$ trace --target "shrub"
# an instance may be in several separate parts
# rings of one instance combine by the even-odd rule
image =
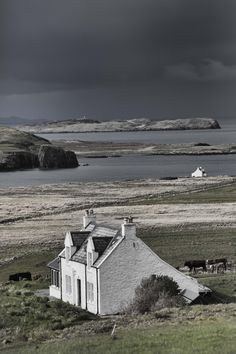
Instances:
[[[136,288],[135,292],[135,296],[133,300],[129,306],[125,310],[125,312],[132,313],[130,312],[143,314],[147,312],[158,310],[165,307],[171,307],[179,305],[179,291],[178,284],[172,279],[167,276],[162,276],[152,275],[148,278],[142,279],[141,284]]]

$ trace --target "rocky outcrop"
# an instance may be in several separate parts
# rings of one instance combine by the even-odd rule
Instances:
[[[67,151],[59,147],[57,147],[50,145],[42,145],[39,150],[38,154],[39,166],[42,169],[48,169],[67,168],[71,168],[78,167],[78,161],[74,152],[72,151]]]
[[[52,168],[70,168],[79,166],[75,153],[71,151],[66,151],[59,147],[55,147],[47,140],[29,133],[23,132],[13,128],[0,126],[0,171],[7,171],[23,169],[30,169],[39,167],[43,169]]]
[[[23,169],[30,169],[38,167],[39,165],[38,156],[33,153],[26,151],[14,151],[16,152],[4,153],[0,153],[0,171],[7,171]]]

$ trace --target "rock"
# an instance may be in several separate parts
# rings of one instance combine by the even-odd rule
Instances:
[[[72,151],[65,151],[64,149],[50,145],[41,145],[41,146],[38,153],[39,167],[42,169],[68,168],[74,168],[79,166],[76,156],[76,154]]]
[[[22,169],[30,169],[38,167],[39,165],[38,157],[34,153],[27,151],[17,151],[13,152],[5,153],[0,153],[0,171],[6,171]]]
[[[195,143],[194,146],[210,146],[210,144],[206,143]]]
[[[0,126],[0,171],[6,171],[24,169],[30,169],[39,167],[43,169],[56,168],[70,168],[79,166],[75,153],[71,151],[66,151],[59,147],[55,147],[47,140],[25,132],[12,128]]]

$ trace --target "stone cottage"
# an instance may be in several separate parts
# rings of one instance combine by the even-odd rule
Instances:
[[[166,275],[172,278],[178,283],[182,295],[189,304],[201,295],[211,291],[197,282],[197,280],[182,273],[164,261],[147,246],[141,239],[136,236],[136,227],[131,218],[125,218],[120,227],[114,227],[110,225],[100,224],[96,222],[96,216],[92,210],[89,210],[83,218],[83,227],[81,231],[72,231],[66,233],[64,245],[65,247],[58,257],[48,264],[51,269],[51,277],[50,296],[52,296],[80,307],[93,313],[102,315],[117,313],[134,298],[135,289],[144,277],[148,277],[152,274],[162,275]]]

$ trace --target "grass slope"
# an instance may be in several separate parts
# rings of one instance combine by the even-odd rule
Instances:
[[[110,335],[98,335],[87,338],[80,338],[44,345],[40,347],[29,348],[25,347],[21,349],[7,351],[7,353],[14,353],[25,354],[34,352],[45,354],[55,353],[62,354],[71,354],[75,353],[86,354],[102,354],[106,353],[123,354],[129,353],[144,354],[171,354],[182,354],[197,353],[205,354],[235,353],[236,339],[236,320],[219,319],[215,321],[207,320],[203,323],[199,321],[195,323],[182,323],[177,326],[169,325],[161,327],[155,327],[144,329],[137,329],[117,331],[116,340],[112,339]]]
[[[47,271],[46,264],[59,252],[56,250],[30,254],[0,268],[0,282],[6,281],[11,273],[30,270],[33,275],[41,273],[42,277],[38,282],[3,285],[0,290],[0,352],[9,353],[62,353],[157,353],[161,354],[170,353],[176,354],[203,353],[235,353],[236,341],[236,304],[225,305],[195,306],[179,309],[168,309],[167,312],[152,315],[152,319],[146,320],[145,316],[133,319],[127,317],[122,320],[116,331],[116,339],[112,339],[110,335],[114,322],[111,318],[89,322],[87,328],[85,322],[93,318],[72,306],[60,302],[50,303],[47,299],[37,298],[33,293],[34,289],[48,286]],[[138,235],[159,255],[174,266],[183,265],[184,260],[198,258],[211,258],[224,256],[231,259],[236,259],[236,229],[227,225],[178,225],[180,226],[157,227],[140,230]],[[174,196],[165,195],[162,199],[153,198],[152,203],[166,202],[179,203],[236,202],[235,184],[213,189],[202,192],[186,193]],[[210,287],[214,290],[219,301],[226,302],[235,302],[236,288],[236,273],[209,275],[203,274],[198,276],[200,282]],[[1,343],[2,338],[9,338],[9,344]],[[44,344],[40,342],[53,338],[55,341]],[[149,199],[139,199],[138,202],[143,203],[149,202]]]

